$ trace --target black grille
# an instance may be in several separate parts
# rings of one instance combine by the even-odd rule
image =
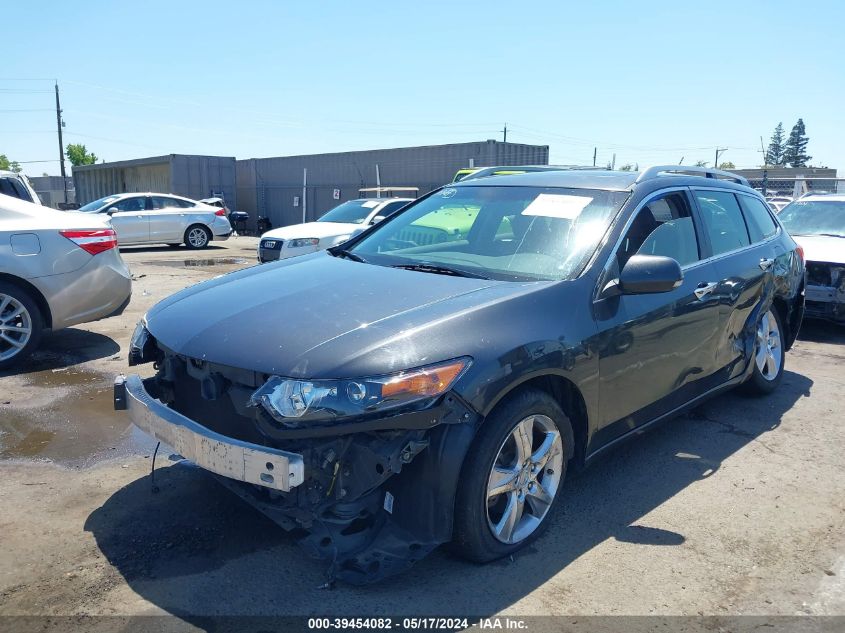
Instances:
[[[282,249],[283,240],[279,239],[262,239],[260,245],[261,249],[276,250]]]
[[[806,263],[807,281],[808,285],[819,286],[832,286],[832,273],[830,264],[811,262]]]

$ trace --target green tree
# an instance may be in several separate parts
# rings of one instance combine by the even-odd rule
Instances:
[[[66,155],[73,166],[88,165],[96,163],[97,159],[96,155],[92,153],[88,153],[86,146],[83,144],[68,144],[66,151]]]
[[[785,144],[784,157],[784,163],[788,164],[792,167],[805,167],[812,157],[806,154],[806,150],[809,139],[805,133],[805,126],[803,121],[800,117],[797,122],[793,127]]]
[[[19,162],[15,161],[11,161],[9,164],[9,170],[10,170],[15,173],[19,173],[23,170]]]
[[[0,154],[0,170],[9,170],[10,168],[10,164],[11,164],[8,158],[5,154]]]
[[[719,164],[719,169],[725,170],[729,170],[734,169],[736,168],[735,164],[730,161],[726,161]]]
[[[707,167],[709,163],[707,162],[709,161],[700,161],[702,160],[698,161],[695,164],[696,167]]]
[[[631,163],[627,163],[619,167],[620,172],[621,171],[634,171],[634,167]]]
[[[784,164],[785,136],[782,122],[779,122],[774,131],[770,140],[770,143],[766,152],[764,160],[766,165],[778,166]]]

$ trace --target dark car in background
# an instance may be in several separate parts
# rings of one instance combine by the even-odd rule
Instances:
[[[543,172],[470,180],[438,189],[338,247],[233,273],[183,290],[150,309],[133,337],[129,364],[156,363],[154,378],[118,377],[114,399],[135,424],[206,469],[297,537],[311,553],[330,562],[329,575],[351,582],[369,582],[402,569],[445,542],[463,557],[481,562],[509,555],[536,538],[547,524],[567,473],[586,465],[618,443],[714,395],[740,385],[753,394],[767,394],[779,388],[786,352],[795,339],[802,319],[804,265],[800,251],[758,193],[741,178],[723,171],[659,166],[642,172],[578,171]],[[414,242],[419,227],[437,226],[456,209],[467,216],[448,239]]]

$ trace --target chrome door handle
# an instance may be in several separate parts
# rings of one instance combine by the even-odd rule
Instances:
[[[702,300],[708,295],[715,290],[718,285],[718,282],[702,282],[694,291],[696,297],[700,300]]]
[[[765,258],[761,258],[760,262],[759,263],[760,268],[765,271],[771,268],[774,263],[774,259]]]

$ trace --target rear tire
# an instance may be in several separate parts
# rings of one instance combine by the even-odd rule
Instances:
[[[37,303],[27,291],[13,284],[6,282],[0,282],[0,370],[8,369],[26,359],[39,345],[44,325],[43,317]]]
[[[485,421],[462,468],[456,499],[454,533],[451,549],[459,556],[477,562],[486,562],[509,555],[537,538],[548,525],[551,512],[566,475],[567,452],[574,445],[571,423],[556,401],[543,390],[525,388],[511,395],[492,412]]]
[[[777,309],[771,307],[763,316],[758,324],[754,353],[751,362],[753,366],[752,373],[743,386],[743,390],[750,395],[760,396],[767,395],[776,390],[782,380],[785,362],[785,338],[784,329]]]
[[[210,242],[212,237],[211,231],[206,227],[202,225],[192,225],[186,230],[184,238],[185,244],[187,248],[196,250],[206,248]]]

